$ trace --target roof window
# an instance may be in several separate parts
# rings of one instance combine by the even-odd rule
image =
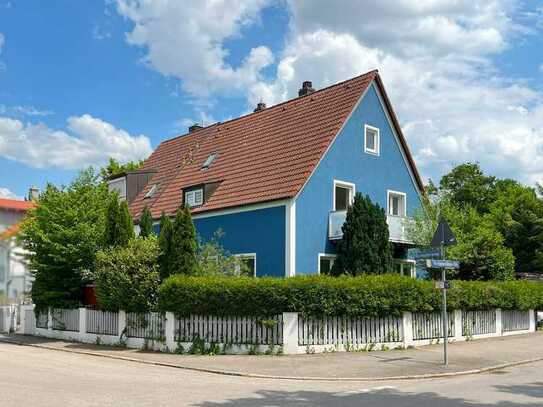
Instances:
[[[216,158],[217,157],[217,153],[213,153],[209,155],[203,164],[201,168],[204,169],[206,169],[210,167],[213,162]]]
[[[145,194],[144,199],[147,198],[151,198],[153,197],[155,193],[157,188],[157,184],[153,184],[147,193]]]

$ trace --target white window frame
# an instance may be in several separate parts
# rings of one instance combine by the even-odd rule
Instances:
[[[407,198],[406,193],[398,191],[391,190],[387,190],[387,214],[388,216],[401,217],[406,217],[407,215]],[[403,196],[403,215],[394,215],[391,213],[391,209],[390,202],[391,195]]]
[[[336,211],[336,186],[342,187],[348,189],[350,189],[350,193],[349,200],[350,201],[349,205],[352,205],[354,201],[354,197],[356,193],[356,187],[354,183],[338,180],[334,179],[333,184],[333,195],[332,200],[333,198],[332,205],[333,211]]]
[[[184,192],[184,204],[189,206],[190,208],[195,207],[203,205],[204,201],[204,192],[203,188],[195,188],[197,189],[192,189]],[[189,194],[193,194],[194,198],[194,203],[195,204],[191,205],[189,200],[187,199],[189,195]],[[200,191],[201,193],[201,200],[200,202],[196,202],[196,192],[197,192]]]
[[[254,260],[254,273],[253,277],[256,277],[257,273],[257,254],[255,253],[241,253],[233,255],[237,258],[244,259],[248,259],[253,258]],[[240,273],[240,269],[239,269],[236,264],[236,272]]]
[[[337,256],[336,254],[326,253],[318,253],[318,259],[317,268],[318,274],[321,274],[320,264],[321,260],[321,258],[327,258],[332,259],[331,268],[336,260]]]
[[[404,271],[404,266],[408,266],[410,270],[409,269],[409,274],[408,276],[412,278],[416,278],[416,261],[411,259],[393,259],[393,263],[398,264],[399,264],[401,269],[400,274],[400,275],[405,276],[406,271]]]
[[[364,152],[370,154],[378,156],[380,155],[380,129],[376,127],[366,124],[364,126]],[[368,130],[374,131],[376,134],[375,145],[375,149],[372,149],[368,148],[367,143]]]

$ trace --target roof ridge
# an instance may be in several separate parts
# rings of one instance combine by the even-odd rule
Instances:
[[[184,137],[198,133],[211,128],[215,126],[223,125],[258,114],[262,113],[263,111],[267,111],[278,108],[280,106],[300,100],[304,99],[308,96],[314,96],[314,95],[331,89],[359,79],[366,76],[369,76],[378,74],[378,69],[374,69],[363,74],[358,75],[354,77],[338,82],[317,90],[307,95],[300,96],[283,101],[269,107],[264,110],[255,112],[251,112],[241,116],[227,120],[223,122],[216,122],[200,129],[195,132],[191,133],[185,133],[174,137],[169,139],[164,140],[159,144],[170,142],[179,138]]]

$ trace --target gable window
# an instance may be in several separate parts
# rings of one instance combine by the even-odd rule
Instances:
[[[318,273],[320,274],[329,275],[331,271],[337,255],[331,254],[319,253],[318,258],[319,263],[318,264]]]
[[[355,188],[354,184],[345,182],[339,181],[334,180],[334,200],[333,211],[342,211],[347,210],[352,203],[354,199]]]
[[[392,191],[388,191],[388,214],[392,216],[397,216],[402,217],[406,216],[406,194],[401,192]]]
[[[378,155],[380,154],[380,138],[379,129],[375,127],[366,124],[364,127],[364,151],[369,154]]]
[[[252,277],[256,277],[256,253],[250,253],[246,254],[240,254],[234,255],[240,259],[244,266],[244,270],[241,270],[241,266],[240,268],[238,264],[236,267],[236,273],[240,275]]]
[[[185,204],[191,207],[199,206],[203,204],[203,189],[201,188],[197,188],[199,189],[194,189],[186,191],[184,195],[184,200]]]

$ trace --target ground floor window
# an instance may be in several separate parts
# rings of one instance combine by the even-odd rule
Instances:
[[[318,270],[319,274],[329,275],[331,271],[333,265],[336,258],[336,255],[333,254],[319,253],[318,258]]]
[[[254,278],[256,275],[256,253],[249,253],[247,254],[237,254],[236,257],[238,257],[244,265],[243,270],[238,266],[236,271],[241,275],[249,276]]]
[[[416,263],[414,260],[394,259],[393,262],[393,273],[408,276],[415,278],[416,276]]]

